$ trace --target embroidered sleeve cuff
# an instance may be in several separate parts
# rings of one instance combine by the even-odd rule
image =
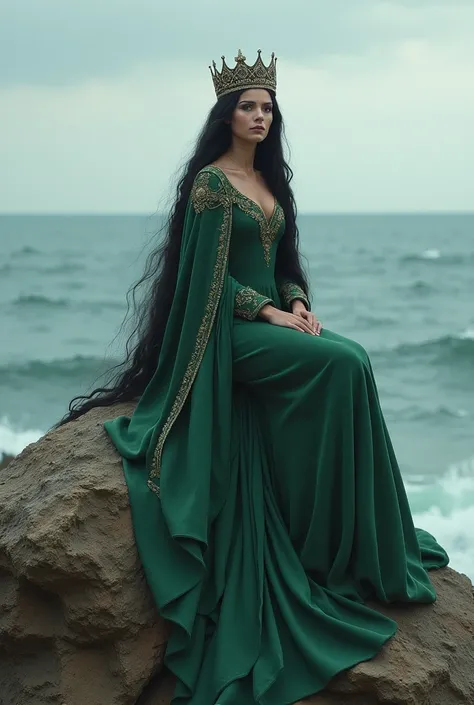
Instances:
[[[243,287],[236,293],[234,305],[234,315],[250,320],[254,320],[263,306],[268,303],[275,305],[272,299],[265,296],[261,295],[250,287]]]
[[[287,282],[280,287],[280,294],[282,299],[288,308],[290,308],[291,302],[296,299],[300,299],[305,305],[308,310],[310,310],[310,304],[308,299],[302,288],[298,285],[291,282]]]

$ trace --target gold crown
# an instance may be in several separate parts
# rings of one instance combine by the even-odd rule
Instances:
[[[230,69],[225,62],[225,56],[221,56],[223,63],[220,74],[217,70],[215,61],[213,61],[214,73],[212,71],[211,66],[209,66],[211,73],[217,98],[234,91],[252,88],[262,88],[276,90],[276,63],[277,59],[272,51],[270,64],[266,68],[260,56],[261,49],[258,50],[258,57],[253,66],[249,66],[245,63],[246,59],[239,48],[237,57],[235,57],[236,65],[234,69]]]

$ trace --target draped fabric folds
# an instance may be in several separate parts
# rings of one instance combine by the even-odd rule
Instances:
[[[333,434],[345,426],[339,442],[353,449],[355,444],[342,417],[346,412],[360,416],[356,446],[368,448],[360,468],[357,453],[331,453],[331,463],[344,463],[340,475],[322,452],[313,473],[319,477],[312,513],[330,475],[347,479],[321,515],[328,541],[315,543],[309,531],[303,547],[291,532],[286,491],[282,500],[275,457],[278,404],[265,404],[265,387],[273,373],[251,354],[258,347],[262,355],[271,326],[251,315],[240,317],[235,307],[246,287],[278,306],[288,306],[292,297],[306,298],[292,281],[279,288],[273,278],[274,257],[285,221],[277,209],[266,224],[216,167],[205,167],[196,178],[186,211],[176,291],[155,372],[131,417],[122,416],[106,422],[105,429],[122,457],[138,551],[158,610],[172,624],[164,662],[177,678],[172,705],[288,705],[323,688],[336,673],[376,654],[396,630],[396,623],[363,603],[367,597],[432,603],[436,596],[425,569],[444,566],[449,558],[429,533],[414,528],[400,475],[382,418],[369,360],[358,351],[361,363],[354,364],[354,350],[340,357],[354,384],[341,390],[348,402],[327,406],[308,419],[315,398],[328,388],[330,366],[317,362],[321,369],[320,389],[298,391],[299,377],[292,383],[288,405],[294,411],[301,399],[301,424],[317,422],[322,433]],[[231,252],[247,236],[262,249],[261,272],[247,278]],[[323,343],[302,333],[279,328],[274,346],[288,346],[297,366],[298,346]],[[286,482],[304,482],[300,462],[283,448],[279,460]],[[351,348],[342,337],[327,331],[321,355]],[[326,568],[314,558],[321,549],[321,555],[333,557]],[[372,480],[378,462],[383,485]],[[286,397],[280,408],[287,414]],[[370,467],[373,452],[379,453]]]

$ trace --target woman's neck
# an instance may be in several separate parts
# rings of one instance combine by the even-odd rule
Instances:
[[[238,145],[233,145],[223,156],[223,160],[225,163],[227,168],[242,172],[251,175],[255,173],[254,165],[255,149],[253,145],[249,146],[242,147]]]

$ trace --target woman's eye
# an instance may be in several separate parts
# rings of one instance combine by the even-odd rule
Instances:
[[[248,105],[241,106],[243,110],[251,109],[252,107],[249,103]],[[271,112],[273,107],[274,106],[265,106],[265,110],[268,112]]]

